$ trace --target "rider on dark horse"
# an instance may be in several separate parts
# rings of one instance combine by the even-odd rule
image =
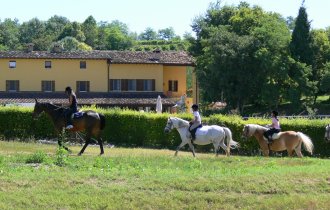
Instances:
[[[70,86],[69,86],[65,88],[65,92],[69,98],[69,102],[68,107],[64,112],[64,115],[66,119],[66,129],[72,129],[73,127],[72,118],[72,114],[78,112],[77,104],[77,100],[76,96],[74,92]]]

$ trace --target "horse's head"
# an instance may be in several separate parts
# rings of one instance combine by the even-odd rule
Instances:
[[[325,129],[325,140],[330,142],[330,124],[328,124]]]
[[[164,129],[165,134],[166,133],[169,133],[174,127],[173,122],[171,117],[169,117],[167,121],[167,123]]]
[[[243,136],[245,139],[249,137],[250,137],[255,134],[256,130],[258,130],[259,127],[262,127],[257,125],[252,124],[248,124],[244,126],[243,131]]]
[[[44,104],[37,101],[37,99],[35,99],[35,103],[34,110],[32,115],[34,119],[38,118],[40,115],[44,110]]]
[[[242,137],[245,139],[246,139],[251,136],[250,131],[250,126],[249,125],[245,125],[243,129]]]

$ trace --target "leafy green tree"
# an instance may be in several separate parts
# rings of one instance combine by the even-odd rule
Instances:
[[[21,25],[19,30],[20,34],[20,40],[21,44],[25,44],[32,43],[34,44],[34,49],[37,50],[47,50],[51,44],[52,42],[51,37],[47,36],[46,29],[46,25],[44,21],[40,21],[38,18],[34,18],[29,21],[25,22]]]
[[[225,6],[221,8],[217,5],[210,8],[204,17],[197,18],[193,24],[193,29],[197,35],[196,39],[190,38],[190,43],[192,44],[191,51],[196,57],[197,61],[196,73],[202,90],[204,99],[208,101],[213,101],[220,100],[223,95],[230,109],[236,108],[242,112],[245,105],[249,103],[258,104],[267,104],[275,108],[281,100],[287,100],[288,96],[286,93],[292,79],[288,73],[291,68],[288,47],[290,40],[290,32],[283,17],[278,14],[264,12],[260,7],[251,7],[246,3],[242,3],[236,7],[231,7]],[[302,80],[298,84],[308,86],[302,83],[308,81]],[[297,95],[302,94],[299,91]]]
[[[78,40],[73,37],[65,37],[65,38],[59,41],[59,42],[63,47],[65,51],[88,51],[92,50],[92,48],[83,42],[79,42]]]
[[[49,21],[46,21],[46,34],[50,36],[51,36],[53,41],[56,41],[59,36],[62,32],[66,25],[70,23],[70,22],[67,18],[60,16],[55,15],[55,16],[52,17],[47,20]]]
[[[20,46],[19,39],[19,27],[18,21],[17,19],[13,20],[9,19],[5,19],[2,23],[0,20],[0,45],[4,46],[3,47],[3,49],[13,50],[17,50]]]
[[[86,38],[81,28],[81,24],[75,21],[76,22],[69,23],[66,25],[65,26],[61,34],[59,35],[58,40],[60,40],[66,37],[73,37],[79,41],[80,42],[84,42]]]
[[[94,48],[97,42],[98,32],[97,24],[96,21],[93,16],[89,16],[82,24],[82,30],[86,38],[85,41],[86,44]]]
[[[292,57],[296,60],[300,62],[306,63],[308,65],[312,65],[312,53],[311,44],[310,27],[310,23],[308,19],[308,15],[306,11],[306,8],[302,5],[299,10],[299,11],[298,15],[296,19],[295,26],[292,33],[292,39],[290,45],[290,49]]]
[[[141,33],[138,37],[138,39],[143,40],[156,40],[158,38],[157,35],[156,31],[153,29],[149,27],[147,28],[146,28],[144,32]]]
[[[316,101],[317,96],[323,91],[320,88],[320,82],[323,78],[326,72],[325,71],[325,65],[329,59],[328,55],[330,54],[330,43],[325,30],[312,30],[311,33],[311,38],[312,60],[312,74],[311,79],[315,82],[317,90],[314,95],[314,104]]]
[[[176,37],[173,27],[171,27],[167,28],[158,30],[158,37],[163,40],[170,40]]]

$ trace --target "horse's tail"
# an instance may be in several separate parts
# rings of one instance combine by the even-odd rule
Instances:
[[[297,132],[298,137],[302,140],[303,144],[305,150],[309,152],[311,154],[312,154],[314,146],[310,138],[311,137],[309,137],[301,132]]]
[[[100,117],[101,124],[100,125],[100,130],[103,130],[105,127],[105,116],[102,114],[98,113]]]
[[[237,148],[239,145],[239,143],[233,140],[232,137],[232,133],[230,129],[226,127],[223,127],[224,131],[225,131],[227,147],[229,147],[231,149]]]

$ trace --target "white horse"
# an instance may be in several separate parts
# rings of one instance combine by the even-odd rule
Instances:
[[[207,145],[212,143],[214,147],[214,150],[217,156],[220,147],[226,151],[226,155],[230,157],[230,148],[234,148],[238,146],[238,142],[234,141],[232,138],[232,134],[229,128],[212,125],[210,126],[203,126],[202,128],[198,128],[196,132],[196,138],[193,143],[199,145]],[[188,130],[189,126],[189,122],[185,120],[175,117],[169,117],[169,118],[163,132],[167,133],[171,131],[174,127],[179,133],[182,141],[180,145],[176,148],[175,157],[182,146],[188,144],[195,158],[195,150],[190,138],[189,139],[190,133]],[[226,139],[227,146],[224,144]]]
[[[330,124],[328,124],[325,129],[325,139],[326,141],[330,141]]]

